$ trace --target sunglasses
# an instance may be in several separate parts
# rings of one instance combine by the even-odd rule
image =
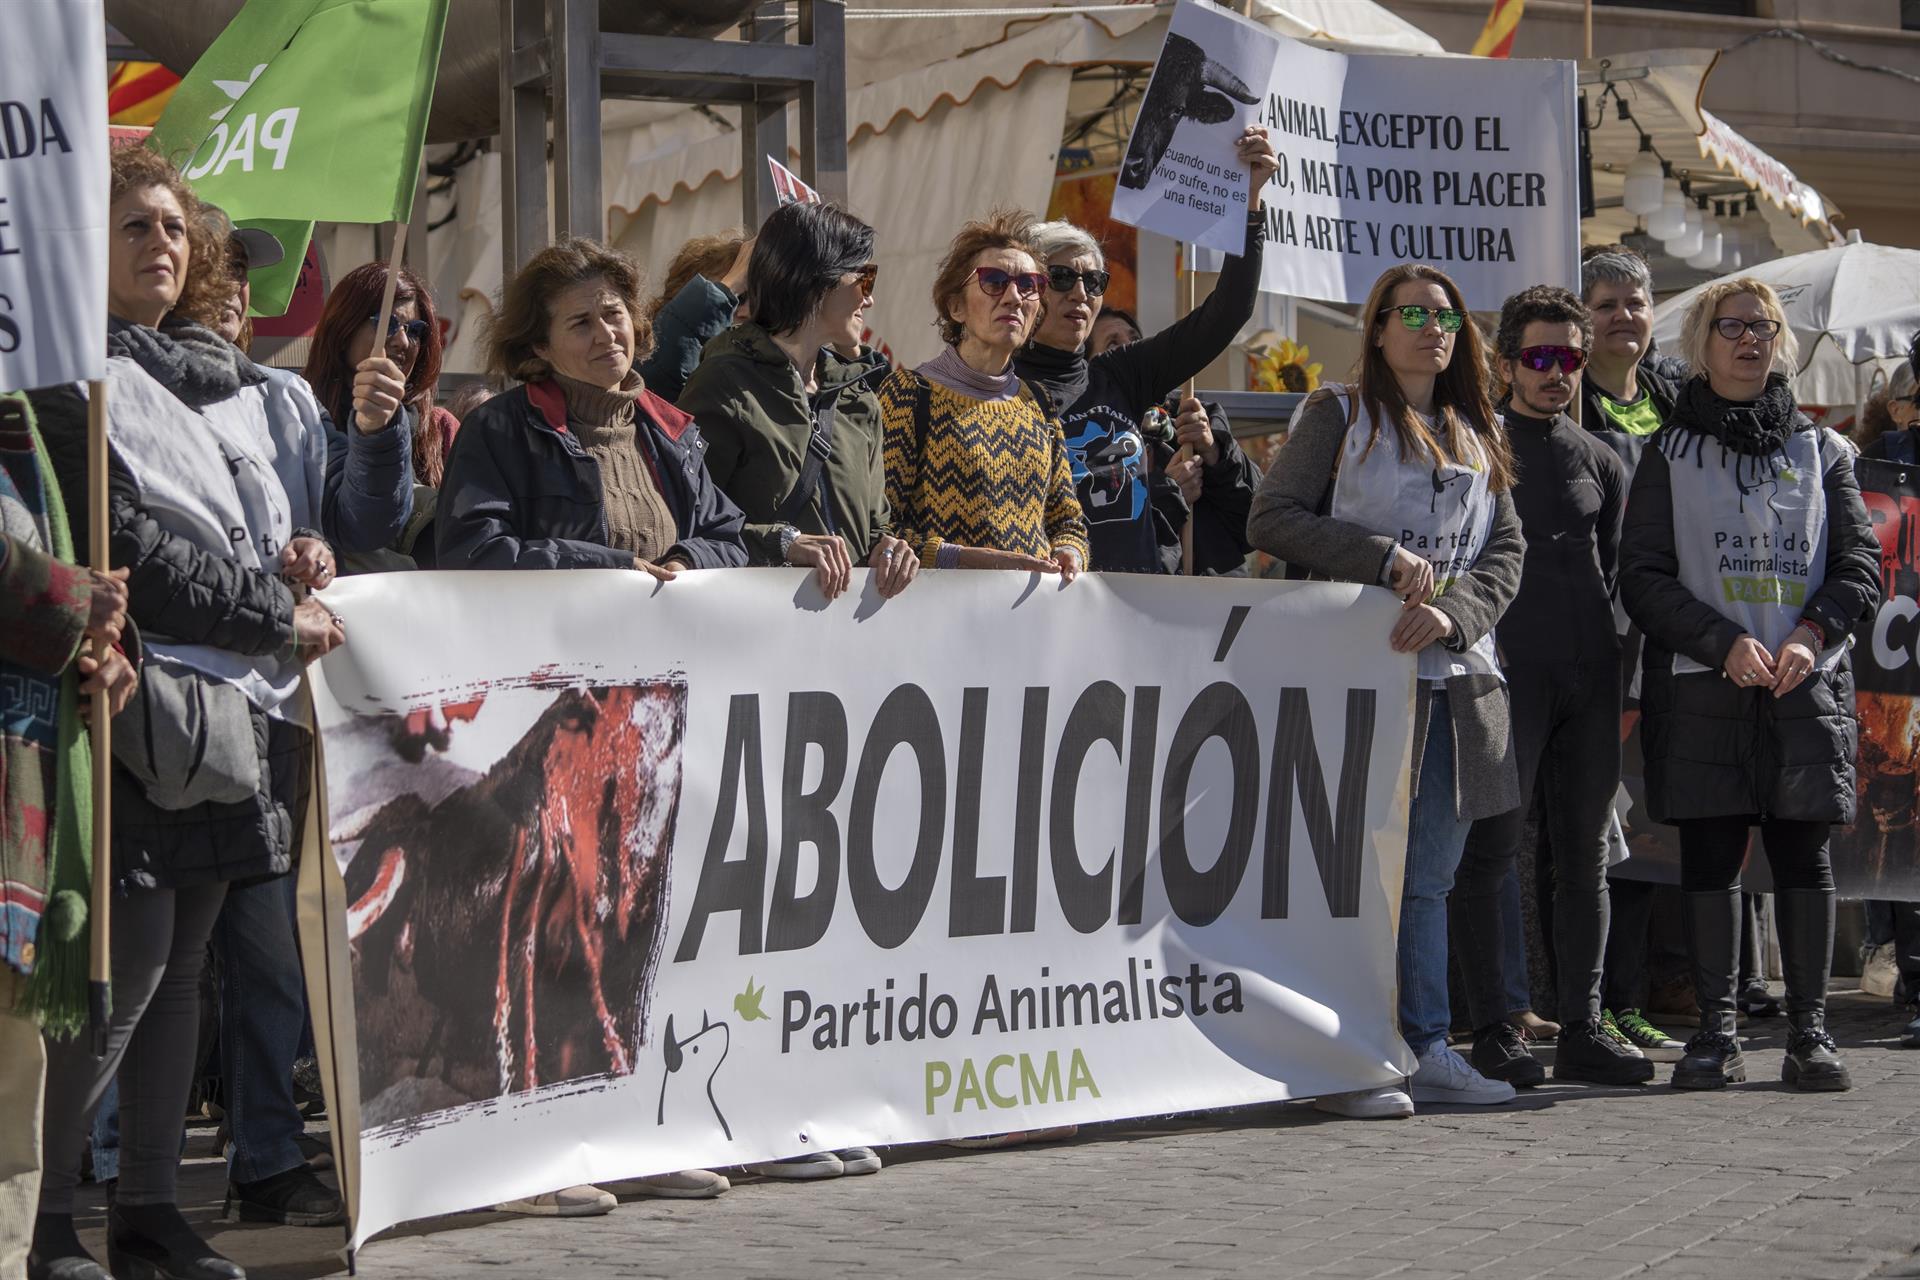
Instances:
[[[873,297],[879,268],[877,263],[870,262],[851,271],[863,294],[869,300]]]
[[[395,314],[390,314],[388,318],[387,335],[389,339],[404,328],[409,340],[415,344],[423,343],[429,331],[429,323],[422,318],[404,322]],[[369,315],[366,320],[366,324],[373,325],[378,321],[377,315]]]
[[[1781,327],[1779,322],[1769,319],[1746,321],[1733,317],[1721,317],[1712,322],[1714,329],[1721,336],[1731,342],[1738,342],[1750,331],[1758,342],[1768,342],[1776,337]]]
[[[1046,272],[1048,285],[1055,293],[1070,294],[1077,282],[1082,284],[1088,297],[1099,297],[1103,295],[1111,279],[1110,273],[1103,270],[1077,271],[1067,265],[1048,266]]]
[[[1405,328],[1411,331],[1424,329],[1430,319],[1436,321],[1440,330],[1446,333],[1457,333],[1464,323],[1464,312],[1453,308],[1431,308],[1419,305],[1402,305],[1382,309],[1380,314],[1397,313]]]
[[[1586,352],[1580,348],[1554,345],[1543,345],[1524,348],[1518,352],[1518,362],[1535,373],[1545,373],[1557,365],[1564,373],[1571,374],[1581,369],[1586,361]]]
[[[1011,284],[1020,298],[1037,298],[1041,290],[1047,283],[1047,277],[1038,272],[1010,273],[998,268],[988,267],[975,268],[974,275],[984,293],[989,297],[1000,298]]]

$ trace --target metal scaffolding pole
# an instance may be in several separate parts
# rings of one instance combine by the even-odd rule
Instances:
[[[739,107],[741,116],[743,212],[750,225],[758,225],[774,204],[764,158],[789,159],[788,103],[799,103],[800,175],[829,199],[846,199],[845,0],[798,0],[798,21],[789,25],[780,2],[765,3],[741,25],[741,40],[635,35],[601,30],[598,0],[499,0],[502,49],[500,87],[505,272],[508,277],[548,239],[549,135],[551,131],[553,231],[603,238],[605,209],[601,185],[600,102],[611,97]]]

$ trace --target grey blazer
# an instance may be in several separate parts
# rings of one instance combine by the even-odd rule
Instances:
[[[1396,540],[1324,513],[1348,425],[1346,414],[1333,395],[1316,395],[1307,403],[1255,494],[1248,522],[1248,537],[1255,547],[1317,578],[1379,586]],[[1508,812],[1521,804],[1505,683],[1490,674],[1452,677],[1445,683],[1455,742],[1454,808],[1459,819],[1472,820]],[[1526,547],[1510,493],[1499,492],[1488,542],[1472,568],[1431,604],[1453,622],[1453,632],[1442,644],[1459,651],[1489,633],[1517,594]],[[1422,682],[1417,696],[1411,767],[1413,794],[1418,794],[1432,691]]]

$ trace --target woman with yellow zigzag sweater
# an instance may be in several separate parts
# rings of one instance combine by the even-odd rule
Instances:
[[[1012,369],[1012,356],[1028,338],[1037,320],[1046,279],[1020,233],[1031,217],[1004,211],[962,226],[939,270],[932,294],[946,351],[914,370],[895,369],[879,390],[884,423],[886,490],[894,531],[920,554],[922,562],[935,568],[996,568],[1058,573],[1069,583],[1088,562],[1087,528],[1075,494],[1062,431]]]

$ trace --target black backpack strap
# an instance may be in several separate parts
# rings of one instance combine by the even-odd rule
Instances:
[[[836,393],[814,407],[812,428],[807,442],[800,473],[792,489],[777,508],[774,517],[776,523],[791,525],[813,500],[822,486],[827,465],[832,456]],[[832,515],[829,504],[822,502],[822,510],[827,532],[834,532]]]

